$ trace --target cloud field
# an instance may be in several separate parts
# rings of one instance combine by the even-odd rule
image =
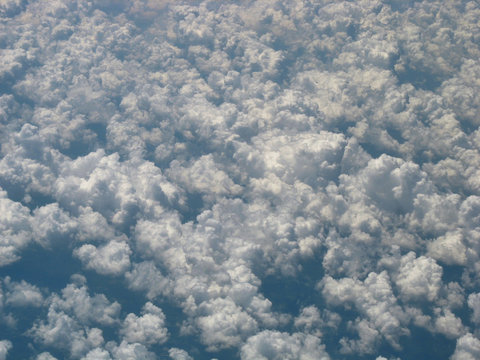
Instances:
[[[0,359],[60,360],[195,359],[332,359],[440,359],[467,360],[480,358],[480,4],[472,0],[363,0],[351,1],[317,0],[160,0],[0,0]]]

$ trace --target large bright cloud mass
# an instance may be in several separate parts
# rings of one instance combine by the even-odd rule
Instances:
[[[480,5],[477,1],[408,0],[162,0],[0,0],[0,358],[45,360],[264,359],[448,359],[480,359]]]

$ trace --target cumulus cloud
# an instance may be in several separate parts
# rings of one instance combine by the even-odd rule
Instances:
[[[104,343],[103,333],[101,328],[89,326],[95,324],[102,326],[111,326],[119,321],[118,317],[120,310],[120,306],[117,302],[111,303],[103,294],[89,295],[87,287],[83,284],[85,278],[79,275],[73,277],[74,282],[63,289],[61,296],[54,294],[48,300],[48,313],[45,321],[37,321],[29,331],[30,335],[38,342],[45,345],[64,350],[68,350],[73,358],[79,358],[86,353]]]
[[[7,357],[9,351],[12,347],[12,343],[8,340],[1,340],[0,343],[0,359],[5,360]]]
[[[29,225],[30,215],[28,209],[16,202],[10,200],[7,196],[6,192],[2,191],[0,194],[0,230],[2,233],[2,237],[0,251],[0,265],[6,265],[19,259],[19,250],[26,246],[32,239],[30,223]]]
[[[457,340],[455,351],[451,358],[451,359],[456,360],[467,360],[476,359],[480,354],[480,340],[473,336],[472,334],[468,333]]]
[[[174,359],[223,356],[224,352],[243,359],[372,357],[377,359],[402,357],[415,343],[415,327],[421,327],[427,338],[447,342],[455,352],[437,357],[477,358],[478,334],[471,329],[480,322],[477,288],[480,284],[480,136],[478,115],[480,7],[473,1],[319,1],[305,0],[199,1],[143,0],[74,1],[0,0],[0,213],[1,319],[11,326],[1,348],[41,359],[54,359],[53,355],[83,359],[154,359],[159,350]],[[34,339],[39,354],[25,344]]]
[[[130,266],[130,258],[131,250],[126,242],[119,242],[114,240],[103,246],[98,248],[93,245],[82,245],[79,249],[74,250],[73,254],[80,259],[86,268],[96,270],[99,274],[108,275],[118,275],[124,273]]]
[[[289,334],[276,331],[263,331],[258,334],[249,338],[246,343],[241,349],[241,358],[246,360],[249,359],[326,359],[331,359],[326,353],[324,347],[321,343],[319,338],[309,335],[298,333]]]
[[[146,292],[147,298],[152,299],[160,295],[168,293],[171,289],[171,284],[168,278],[162,275],[162,273],[157,269],[152,261],[146,261],[141,263],[133,265],[133,269],[125,274],[126,279],[130,288],[134,290]]]
[[[21,307],[26,306],[30,306],[37,307],[42,306],[44,301],[42,293],[37,287],[28,283],[23,280],[20,282],[13,282],[8,276],[4,280],[4,285],[6,289],[5,303],[8,305]]]
[[[171,348],[169,351],[169,356],[170,356],[172,360],[191,360],[194,359],[190,356],[189,356],[187,352],[181,349],[175,348]]]
[[[125,341],[123,341],[118,345],[114,345],[111,350],[112,355],[113,359],[126,360],[134,358],[139,358],[148,360],[152,360],[156,359],[156,355],[148,350],[144,345],[137,343],[132,344]]]
[[[230,299],[216,299],[201,305],[201,312],[205,314],[200,316],[195,320],[202,333],[202,340],[213,350],[224,347],[239,346],[247,336],[253,334],[257,329],[257,322],[247,313],[243,311]]]
[[[325,298],[329,304],[347,306],[352,303],[366,319],[359,320],[353,325],[361,340],[342,339],[342,347],[346,353],[374,353],[380,337],[384,337],[393,347],[400,348],[399,340],[401,336],[409,335],[409,331],[406,326],[410,319],[398,303],[393,291],[388,274],[384,270],[381,274],[371,273],[363,282],[349,278],[344,278],[336,280],[328,276],[323,279],[319,285]]]
[[[147,302],[142,309],[142,315],[139,317],[133,313],[128,314],[124,321],[120,332],[128,343],[136,343],[136,342],[144,344],[164,343],[168,337],[168,333],[165,324],[165,316],[161,309],[149,302]]]
[[[466,250],[467,250],[462,241],[463,235],[458,232],[453,233],[448,233],[443,236],[438,238],[428,245],[428,253],[431,257],[435,259],[443,262],[449,265],[464,265],[466,262]]]
[[[298,316],[294,319],[294,323],[295,327],[302,330],[307,333],[311,333],[316,336],[322,337],[324,331],[326,332],[337,328],[342,318],[336,313],[332,312],[328,310],[323,310],[321,313],[318,308],[312,305],[307,307],[303,308]]]
[[[468,305],[473,312],[472,316],[472,320],[475,324],[480,323],[480,293],[473,293],[468,296]]]
[[[35,358],[38,360],[56,360],[56,358],[49,353],[48,352],[44,352],[40,354]]]

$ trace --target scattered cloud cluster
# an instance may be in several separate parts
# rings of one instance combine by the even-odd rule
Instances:
[[[427,344],[445,344],[426,348],[431,358],[478,359],[480,352],[480,148],[480,83],[480,6],[474,1],[314,0],[83,1],[0,0],[0,322],[0,358],[73,359],[205,359],[226,357],[244,359],[370,359],[421,358],[417,337]]]

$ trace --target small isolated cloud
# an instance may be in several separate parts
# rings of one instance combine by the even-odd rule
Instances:
[[[1,340],[0,343],[0,360],[6,360],[9,351],[12,347],[12,345],[11,341],[7,340]]]
[[[88,269],[94,270],[100,274],[107,275],[122,275],[130,266],[130,258],[131,252],[130,248],[126,242],[121,242],[113,240],[105,245],[98,247],[89,244],[83,245],[79,248],[74,250],[74,254],[84,265]]]
[[[35,286],[28,283],[23,280],[20,282],[16,282],[12,281],[8,276],[4,280],[4,285],[6,289],[5,298],[5,304],[10,306],[17,307],[29,306],[38,307],[42,306],[44,299],[41,291]]]
[[[173,348],[169,349],[169,355],[172,360],[193,360],[193,358],[184,350],[176,348]]]
[[[40,354],[36,357],[36,360],[57,360],[57,358],[56,358],[49,353],[48,352],[44,352]]]

